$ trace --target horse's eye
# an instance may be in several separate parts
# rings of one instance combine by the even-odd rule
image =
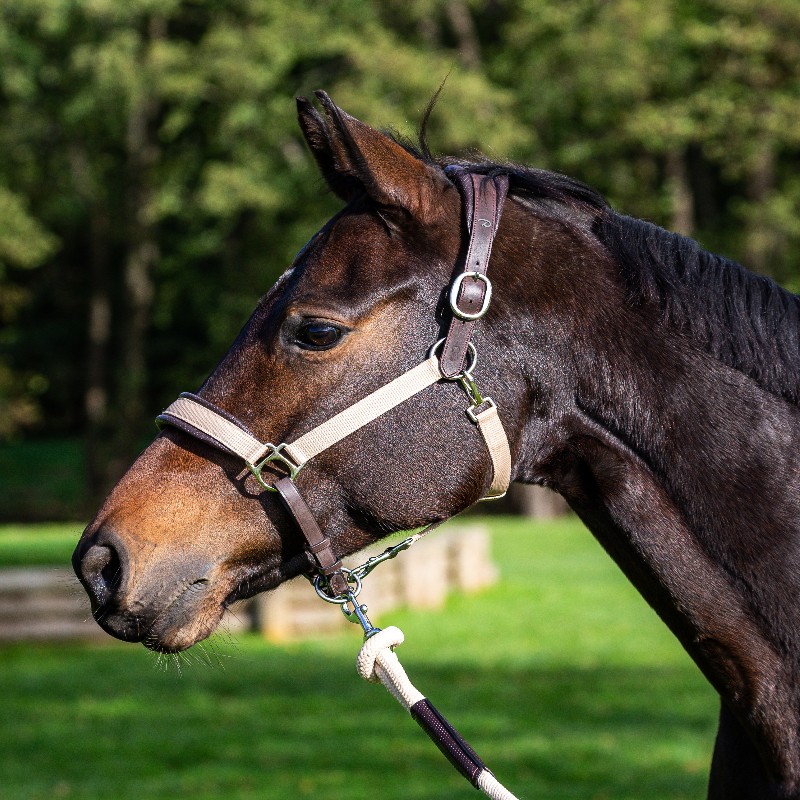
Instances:
[[[319,322],[312,322],[303,325],[297,332],[295,339],[297,344],[304,349],[313,350],[325,350],[331,348],[338,342],[342,335],[342,330],[335,325],[329,323]]]

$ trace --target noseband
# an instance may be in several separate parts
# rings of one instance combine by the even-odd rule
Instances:
[[[276,445],[261,442],[236,418],[197,395],[184,393],[157,418],[157,425],[176,427],[222,451],[239,457],[265,490],[277,492],[303,534],[317,580],[315,585],[331,598],[348,594],[348,578],[328,539],[323,533],[295,484],[296,476],[309,460],[428,387],[441,381],[456,381],[462,386],[470,403],[465,413],[482,435],[492,463],[493,478],[484,500],[504,496],[510,481],[511,459],[508,441],[494,401],[479,392],[473,373],[477,362],[477,351],[471,339],[476,324],[485,315],[491,300],[491,284],[487,274],[492,247],[508,188],[508,178],[504,175],[489,177],[456,169],[449,169],[462,194],[469,236],[468,246],[462,269],[452,282],[449,293],[451,319],[446,337],[433,345],[426,360],[293,441]],[[286,475],[271,483],[265,474],[267,468],[283,470]]]

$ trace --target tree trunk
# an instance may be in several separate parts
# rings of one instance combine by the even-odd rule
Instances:
[[[124,279],[126,318],[122,336],[119,381],[119,425],[115,445],[117,459],[110,466],[112,480],[121,475],[137,449],[143,430],[147,382],[147,343],[154,297],[153,273],[159,257],[156,224],[152,214],[154,177],[152,173],[160,155],[155,129],[159,103],[144,80],[131,101],[126,134],[128,191],[126,201],[128,219],[127,250],[123,271]],[[154,17],[149,22],[148,37],[143,43],[143,63],[147,58],[150,43],[167,35],[164,18]]]
[[[107,488],[106,473],[109,433],[109,356],[113,318],[112,293],[112,279],[110,257],[111,219],[104,192],[98,191],[98,183],[93,176],[90,160],[83,144],[75,144],[69,151],[71,174],[76,193],[87,205],[89,220],[89,277],[86,338],[86,355],[83,392],[83,402],[85,421],[85,447],[88,495],[86,499],[92,503],[103,496]]]
[[[469,8],[463,0],[449,0],[445,7],[450,24],[458,42],[460,58],[465,67],[472,69],[480,68],[481,59],[480,46],[474,23]]]
[[[542,519],[552,519],[563,516],[569,513],[569,508],[565,500],[555,492],[543,487],[518,483],[512,483],[509,488],[507,504],[510,512],[529,518]]]
[[[96,203],[91,210],[90,227],[91,242],[90,249],[91,283],[88,314],[88,332],[84,410],[86,421],[86,457],[89,499],[93,501],[103,496],[108,488],[106,464],[108,452],[109,428],[109,379],[108,368],[112,323],[112,310],[108,244],[110,224],[107,209]]]
[[[746,192],[751,209],[746,225],[744,248],[745,265],[750,269],[761,274],[774,274],[772,263],[775,254],[780,247],[775,230],[763,224],[763,216],[758,206],[763,206],[775,189],[775,156],[771,142],[765,142],[762,146],[748,179]]]
[[[672,213],[671,230],[686,236],[693,236],[695,223],[695,210],[694,199],[690,183],[685,150],[670,150],[666,156],[666,175],[672,201]]]

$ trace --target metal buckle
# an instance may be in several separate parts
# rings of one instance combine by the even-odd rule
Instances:
[[[253,464],[246,462],[247,467],[254,476],[261,487],[268,491],[277,492],[274,486],[266,482],[262,476],[263,470],[271,463],[280,463],[286,468],[289,478],[293,480],[299,472],[303,465],[298,465],[291,460],[283,451],[287,445],[283,443],[277,446],[267,443],[265,446],[271,450],[270,454],[257,464]]]
[[[491,397],[481,398],[481,401],[472,405],[466,409],[466,413],[469,419],[476,425],[479,423],[478,416],[476,413],[476,409],[481,406],[486,406],[481,413],[492,408],[496,408],[496,405]]]
[[[491,397],[483,397],[472,375],[469,371],[465,371],[457,378],[472,404],[465,410],[468,417],[474,424],[478,424],[476,409],[483,406],[482,412],[497,406]]]
[[[460,273],[453,282],[450,290],[449,299],[450,307],[453,314],[460,319],[467,321],[473,321],[479,319],[484,316],[490,304],[492,295],[492,285],[487,275],[477,271]],[[485,292],[481,308],[477,312],[473,313],[465,312],[458,308],[457,302],[459,293],[463,282],[466,278],[471,278],[475,280],[482,281],[485,285]]]

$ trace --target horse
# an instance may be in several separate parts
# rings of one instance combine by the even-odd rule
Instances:
[[[244,468],[238,452],[179,424],[167,424],[116,485],[79,541],[72,562],[91,600],[94,618],[109,634],[160,652],[179,652],[211,634],[227,606],[310,570],[311,557],[290,504],[273,490],[275,480],[295,483],[314,518],[324,520],[324,548],[333,562],[390,534],[444,521],[484,497],[498,470],[477,428],[464,412],[464,388],[490,392],[507,438],[510,480],[549,487],[562,495],[680,642],[721,697],[720,715],[707,790],[711,800],[800,798],[800,460],[800,298],[682,236],[613,211],[600,194],[576,180],[548,171],[478,158],[432,157],[424,140],[416,145],[369,127],[317,92],[317,103],[298,98],[298,117],[304,138],[328,186],[345,206],[315,234],[260,302],[232,346],[191,400],[260,441],[291,442],[430,358],[432,345],[447,335],[457,310],[449,294],[472,242],[464,175],[508,192],[490,238],[492,301],[487,302],[488,277],[469,277],[482,296],[458,381],[437,374],[425,388],[321,451],[301,472],[284,449],[271,445],[265,471]]]

